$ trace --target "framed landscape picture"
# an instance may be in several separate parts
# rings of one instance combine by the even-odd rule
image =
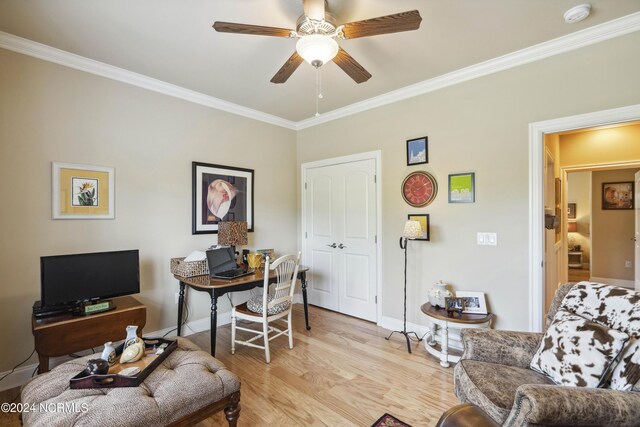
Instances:
[[[413,240],[430,241],[430,231],[429,214],[408,214],[408,220],[414,220],[419,222],[421,226],[422,232],[422,237]]]
[[[114,168],[98,166],[67,163],[52,162],[52,219],[113,219],[115,215],[115,175]]]
[[[192,162],[192,234],[210,234],[218,232],[218,221],[247,221],[247,231],[253,231],[254,215],[253,211],[254,201],[254,170],[204,163]]]
[[[633,180],[628,182],[611,182],[602,184],[602,210],[634,210],[634,202],[633,198],[634,192],[634,184]]]
[[[427,136],[409,140],[406,141],[407,166],[422,164],[428,163],[428,138]]]
[[[475,173],[469,173],[449,174],[448,190],[449,194],[448,201],[450,203],[475,203]]]

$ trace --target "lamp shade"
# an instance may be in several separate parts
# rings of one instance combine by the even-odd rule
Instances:
[[[239,246],[248,244],[247,227],[247,221],[223,221],[218,223],[218,244],[228,246]]]
[[[333,59],[338,52],[339,48],[337,42],[332,37],[321,34],[311,34],[306,36],[302,36],[298,41],[296,45],[296,49],[298,53],[304,60],[310,64],[318,67]]]
[[[570,232],[577,232],[577,222],[573,221],[569,221],[571,222],[568,222],[568,227],[567,231]]]
[[[403,234],[402,236],[407,239],[414,239],[422,237],[423,234],[421,226],[419,221],[412,220],[408,220],[405,224]]]

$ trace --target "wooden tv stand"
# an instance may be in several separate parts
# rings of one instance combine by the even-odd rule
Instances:
[[[138,335],[142,337],[142,330],[146,323],[146,306],[130,296],[111,299],[117,307],[113,310],[91,315],[74,315],[67,313],[37,319],[32,315],[32,331],[34,336],[35,348],[39,358],[39,374],[49,371],[49,357],[68,355],[75,352],[101,346],[106,342],[123,340],[126,336],[126,325],[138,325]]]

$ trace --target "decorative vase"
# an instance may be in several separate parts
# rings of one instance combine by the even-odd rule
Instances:
[[[104,344],[104,349],[101,356],[101,359],[106,360],[110,366],[114,365],[116,362],[116,352],[112,342],[108,342]]]
[[[134,325],[130,325],[126,327],[126,329],[127,335],[125,339],[125,344],[124,342],[123,350],[127,349],[128,347],[138,343],[142,343],[142,341],[137,335],[137,330],[138,326]]]
[[[443,308],[445,307],[445,298],[454,296],[450,291],[446,289],[447,284],[443,283],[441,279],[439,282],[435,284],[428,292],[428,298],[431,305],[436,307]]]
[[[120,362],[121,364],[134,362],[140,360],[144,355],[144,344],[142,340],[134,343],[125,348],[120,358]]]

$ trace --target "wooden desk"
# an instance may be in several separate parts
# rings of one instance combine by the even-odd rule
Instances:
[[[174,276],[179,282],[180,289],[179,294],[177,328],[177,335],[180,336],[181,332],[183,311],[185,290],[187,286],[197,291],[209,293],[211,300],[211,312],[210,316],[211,340],[211,355],[215,356],[217,331],[217,298],[231,292],[235,292],[249,290],[263,285],[264,279],[264,272],[261,270],[249,275],[232,280],[226,280],[213,278],[208,275],[191,277],[187,278],[175,275]],[[308,314],[308,310],[306,286],[306,273],[310,268],[300,265],[298,272],[298,277],[301,281],[301,285],[303,298],[306,329],[310,330]],[[269,282],[273,282],[276,280],[275,271],[271,271]]]
[[[432,326],[425,339],[425,349],[431,354],[439,358],[441,366],[445,367],[449,367],[449,362],[458,362],[461,357],[448,354],[448,339],[449,327],[456,329],[473,328],[482,328],[489,327],[493,318],[493,314],[454,314],[450,317],[446,309],[432,306],[430,303],[426,303],[421,306],[421,311],[428,316]],[[439,329],[440,329],[441,347],[439,352],[435,347]]]
[[[89,315],[74,315],[67,313],[38,319],[32,315],[32,331],[34,336],[35,348],[39,358],[39,374],[49,371],[49,357],[61,356],[95,347],[102,346],[105,342],[123,340],[126,336],[126,325],[138,325],[138,334],[142,337],[142,330],[146,323],[146,307],[134,298],[130,296],[111,299],[117,308],[106,312]]]

